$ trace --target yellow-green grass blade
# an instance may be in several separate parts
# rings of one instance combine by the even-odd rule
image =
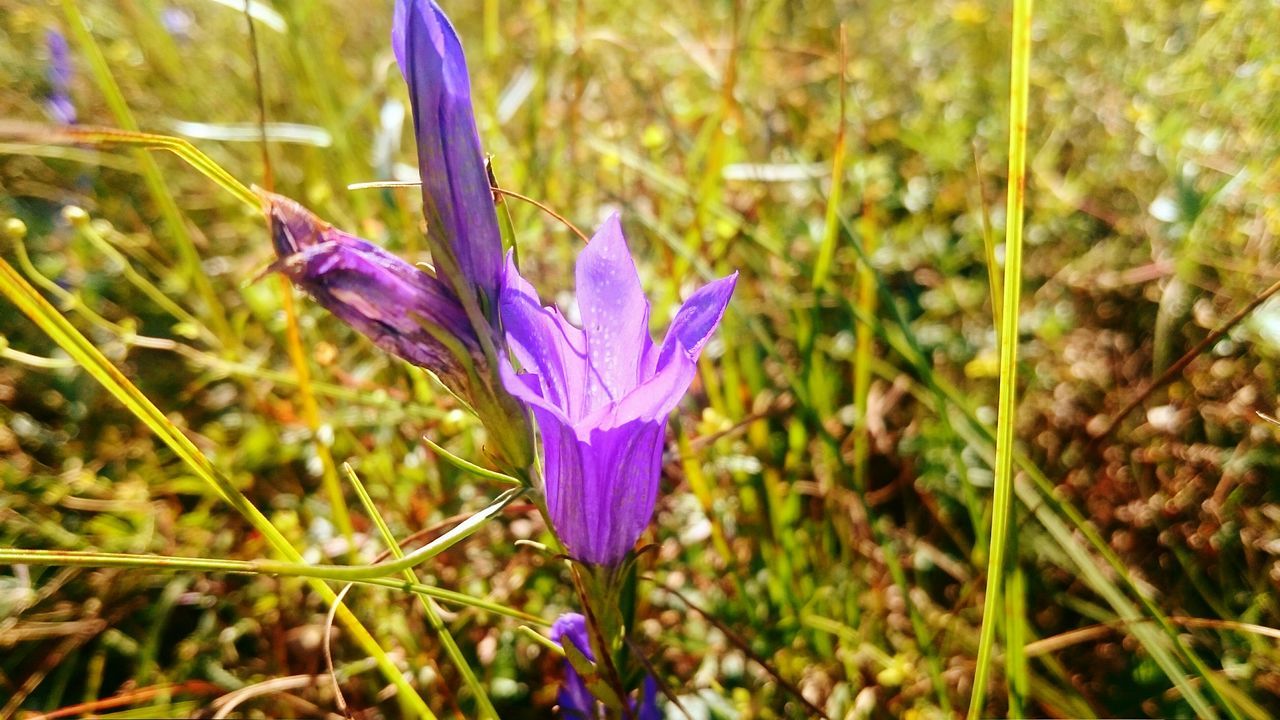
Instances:
[[[1122,562],[1077,509],[1057,498],[1052,483],[1026,455],[1015,450],[1014,463],[1036,486],[1032,489],[1019,482],[1015,488],[1022,504],[1030,510],[1068,556],[1088,586],[1103,597],[1122,620],[1151,619],[1160,627],[1164,634],[1134,627],[1133,635],[1192,707],[1206,710],[1204,716],[1214,716],[1211,707],[1187,677],[1185,669],[1170,648],[1185,659],[1227,708],[1233,717],[1238,717],[1212,678],[1213,674],[1195,654],[1184,645],[1177,631],[1158,607],[1137,585]],[[947,406],[959,410],[973,432],[968,432],[963,424],[952,426],[990,467],[995,465],[994,430],[980,421],[960,390],[932,372],[919,353],[904,336],[890,332],[872,318],[858,316],[859,322],[877,327],[887,345],[910,363],[920,373],[922,387],[911,386],[914,396],[941,417],[947,416]],[[1133,597],[1137,598],[1146,613],[1146,619],[1080,541],[1076,533],[1083,535],[1090,548],[1100,556]],[[876,374],[891,381],[902,376],[900,370],[880,361],[875,366]]]
[[[482,716],[497,719],[498,715],[483,686],[477,678],[436,608],[426,596],[418,595],[419,600],[428,620],[440,639],[448,655],[473,695]],[[350,465],[344,463],[343,471],[357,494],[367,516],[374,522],[385,545],[394,558],[402,561],[405,556],[400,546],[373,502],[367,491]],[[406,581],[416,583],[418,579],[412,569],[407,568],[401,572]]]
[[[278,563],[270,566],[260,561],[231,560],[210,558],[76,551],[0,548],[0,564],[63,567],[119,568],[198,572],[217,572],[247,575],[271,575],[301,577],[317,581],[319,587],[329,588],[324,582],[329,579],[313,572],[314,567],[304,564]],[[353,583],[420,594],[454,605],[476,609],[539,626],[550,626],[548,622],[536,616],[490,601],[431,585],[386,577],[372,577],[348,580]]]
[[[143,393],[61,314],[4,260],[0,257],[0,291],[153,432],[224,500],[244,516],[268,541],[276,551],[291,562],[301,562],[301,556],[288,540],[200,451]],[[362,648],[376,659],[385,676],[400,690],[418,712],[429,711],[426,704],[377,642],[349,610],[343,609],[337,615]],[[313,579],[313,588],[329,601],[336,595],[325,583]]]
[[[158,207],[176,249],[186,281],[192,283],[205,305],[205,311],[218,336],[226,342],[233,339],[221,303],[201,268],[199,255],[195,243],[175,200],[164,180],[159,167],[154,158],[143,152],[137,152],[137,158],[148,190]],[[62,7],[69,30],[87,61],[92,75],[118,124],[126,131],[137,132],[139,127],[103,54],[80,11],[76,0],[62,0]]]
[[[1142,616],[1084,547],[1073,532],[1054,533],[1045,517],[1055,520],[1062,528],[1066,527],[1059,516],[1064,517],[1106,563],[1164,634],[1136,631],[1134,636],[1193,708],[1206,710],[1205,716],[1213,716],[1212,708],[1186,674],[1170,647],[1189,664],[1232,717],[1239,717],[1229,698],[1203,661],[1185,645],[1176,629],[1159,608],[1137,585],[1120,559],[1080,512],[1072,506],[1057,499],[1052,483],[1026,455],[1014,449],[1014,462],[1035,484],[1039,494],[1025,495],[1019,490],[1019,499],[1031,510],[1047,504],[1053,510],[1047,515],[1035,514],[1063,548],[1073,548],[1071,556],[1088,583],[1105,598],[1120,618]],[[935,373],[912,336],[905,329],[907,325],[881,278],[877,278],[877,289],[885,306],[892,313],[895,324],[892,328],[874,317],[863,314],[855,307],[853,311],[859,324],[873,328],[888,347],[912,366],[929,392],[916,393],[917,398],[934,408],[939,418],[948,418],[946,408],[950,406],[960,411],[976,435],[964,432],[962,426],[948,425],[964,436],[969,445],[979,449],[989,466],[995,467],[995,431],[981,421],[960,390]],[[900,370],[874,360],[875,373],[890,381],[901,377]],[[865,263],[867,255],[855,235],[851,246]]]
[[[506,485],[519,486],[524,485],[520,480],[507,474],[485,468],[470,462],[450,452],[424,435],[423,441],[445,461],[457,468],[481,478]]]
[[[10,121],[0,122],[0,139],[8,141],[11,147],[31,146],[36,153],[42,152],[42,148],[55,148],[88,145],[105,147],[118,146],[163,150],[172,153],[223,188],[249,207],[261,210],[261,200],[254,192],[185,139],[166,135],[118,129],[85,126],[65,127]],[[67,158],[97,163],[98,157],[91,156],[74,156]]]
[[[286,322],[286,348],[297,377],[300,402],[303,418],[312,434],[317,455],[321,462],[321,471],[322,486],[328,498],[334,524],[343,537],[348,541],[349,547],[354,547],[354,531],[338,477],[336,465],[329,447],[323,438],[322,427],[318,406],[311,388],[311,372],[308,358],[303,346],[296,308],[293,299],[293,289],[289,279],[281,275],[279,279],[279,289]]]
[[[1005,562],[1012,508],[1014,431],[1016,418],[1018,323],[1021,283],[1026,167],[1026,141],[1028,109],[1032,0],[1014,0],[1009,122],[1009,159],[1003,293],[999,331],[999,384],[993,512],[989,545],[985,599],[976,665],[968,713],[969,720],[977,720],[984,712],[987,687],[993,656],[1004,580]],[[1014,674],[1024,672],[1019,668],[1011,668]]]

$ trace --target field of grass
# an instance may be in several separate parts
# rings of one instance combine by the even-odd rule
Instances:
[[[1277,5],[1267,0],[1081,3],[734,0],[635,3],[443,1],[467,50],[479,133],[500,186],[541,202],[587,233],[619,211],[660,333],[691,289],[737,269],[741,275],[726,317],[669,429],[657,515],[641,542],[630,647],[680,702],[663,705],[669,718],[1193,717],[1252,720],[1280,717],[1280,310],[1280,101]],[[534,503],[519,498],[472,535],[412,569],[418,597],[399,574],[354,584],[335,623],[332,598],[345,585],[270,564],[370,565],[387,547],[383,530],[417,548],[506,490],[446,460],[447,453],[489,467],[486,431],[429,375],[387,354],[265,269],[275,257],[262,216],[232,190],[255,183],[296,199],[327,220],[414,261],[429,261],[415,187],[348,187],[417,172],[406,89],[389,46],[392,1],[254,0],[252,36],[240,0],[0,0],[0,668],[0,718],[17,717],[470,717],[535,718],[552,714],[564,660],[542,637],[559,614],[580,607],[572,577]],[[506,198],[524,275],[570,310],[578,235],[534,204]],[[52,112],[51,30],[67,38],[75,135]],[[201,155],[121,142],[101,127],[186,139]]]

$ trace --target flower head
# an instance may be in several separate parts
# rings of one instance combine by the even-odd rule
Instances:
[[[564,663],[564,679],[557,697],[561,717],[577,720],[595,720],[601,717],[603,708],[591,693],[585,680],[567,659]],[[563,648],[567,640],[590,661],[595,662],[595,655],[591,647],[585,617],[577,613],[565,613],[558,617],[551,628],[551,639]],[[637,720],[660,720],[662,714],[657,702],[657,683],[652,675],[645,675],[638,709],[634,699],[628,701]]]
[[[663,342],[655,346],[648,331],[649,307],[616,215],[607,220],[577,259],[576,279],[583,330],[570,325],[556,308],[542,306],[534,289],[520,275],[510,256],[502,278],[499,310],[510,348],[523,369],[518,374],[505,358],[499,360],[505,387],[532,409],[541,436],[547,509],[560,539],[576,559],[599,565],[615,565],[625,557],[650,521],[656,501],[667,418],[692,383],[699,354],[720,321],[736,282],[736,273],[703,286],[678,310]]]
[[[493,197],[474,119],[466,62],[458,37],[443,11],[431,0],[397,0],[392,35],[393,49],[409,89],[421,176],[428,235],[434,261],[459,295],[475,293],[493,319],[502,257],[502,247]]]
[[[434,373],[453,390],[465,394],[468,384],[464,358],[456,357],[458,347],[478,356],[478,343],[465,312],[450,289],[432,275],[365,240],[336,229],[293,200],[260,190],[269,218],[272,239],[278,258],[271,268],[283,273],[324,307],[385,350]],[[453,339],[442,343],[442,337]]]
[[[588,689],[584,680],[571,663],[566,660],[564,664],[564,679],[557,699],[562,717],[586,719],[599,717],[598,704]],[[551,632],[551,639],[562,646],[568,641],[591,661],[595,661],[584,616],[577,613],[561,614],[553,624]]]

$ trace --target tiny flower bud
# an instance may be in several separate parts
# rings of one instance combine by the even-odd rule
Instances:
[[[8,218],[4,224],[4,232],[7,237],[12,240],[20,240],[26,237],[28,229],[25,223],[21,220],[17,218]]]
[[[84,227],[90,220],[88,213],[83,209],[78,206],[72,205],[67,205],[62,210],[62,218],[72,226],[78,228]]]

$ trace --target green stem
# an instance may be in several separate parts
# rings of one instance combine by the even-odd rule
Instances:
[[[1032,0],[1014,0],[1009,123],[1009,159],[1003,295],[999,333],[1000,371],[994,488],[994,502],[985,599],[977,660],[968,717],[975,720],[983,714],[987,684],[994,655],[995,636],[1004,580],[1004,569],[1012,506],[1017,374],[1018,331],[1026,177],[1026,141],[1028,109]]]
[[[425,595],[417,595],[428,620],[439,637],[448,655],[474,696],[483,717],[498,719],[498,715],[486,693],[434,605]],[[389,551],[398,560],[402,560],[406,557],[402,551],[399,544],[375,506],[367,491],[351,467],[344,463],[343,471],[356,492],[367,515],[372,519]],[[412,569],[405,569],[401,572],[406,581],[416,584],[417,578]]]
[[[138,569],[143,568],[172,571],[215,572],[251,575],[272,575],[302,577],[317,581],[316,586],[329,590],[327,601],[331,602],[337,595],[322,581],[332,579],[310,572],[313,566],[280,564],[268,569],[259,561],[251,561],[153,555],[137,555],[88,551],[70,551],[0,548],[0,565],[13,565],[104,568],[111,567]],[[492,602],[461,593],[422,583],[383,577],[349,580],[359,584],[409,592],[430,597],[455,605],[473,608],[540,626],[549,626],[542,618]]]
[[[485,468],[470,462],[450,452],[424,435],[423,441],[445,461],[459,469],[485,479],[497,482],[506,485],[521,487],[525,485],[520,479],[507,474]]]
[[[198,251],[175,200],[164,181],[160,168],[151,155],[139,150],[134,154],[142,170],[145,183],[157,206],[174,243],[187,280],[193,283],[205,306],[205,310],[217,336],[225,341],[233,338],[221,304],[201,266]],[[97,84],[118,124],[126,131],[138,132],[139,127],[100,49],[88,28],[75,0],[62,0],[62,6],[69,30],[82,50]]]
[[[119,265],[126,280],[179,322],[185,324],[216,345],[221,342],[208,328],[134,268],[130,261],[95,229],[86,214],[80,214],[72,222],[82,237],[113,262]]]

